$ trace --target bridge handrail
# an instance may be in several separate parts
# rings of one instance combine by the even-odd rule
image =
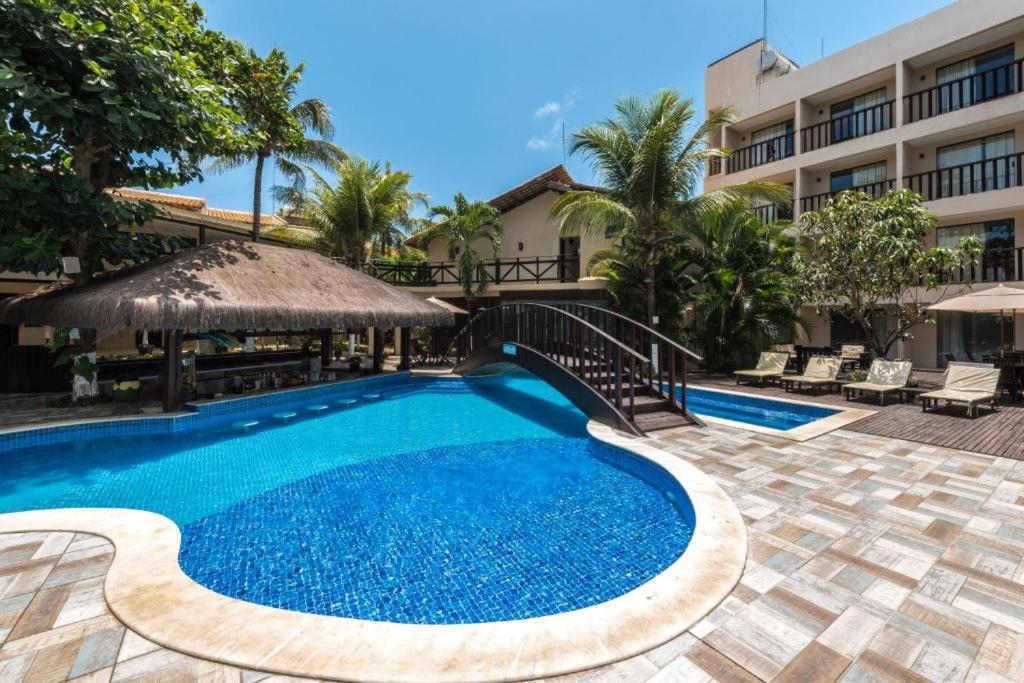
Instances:
[[[597,334],[603,339],[643,363],[650,363],[651,359],[638,352],[593,324],[563,309],[550,305],[531,302],[516,302],[503,304],[485,309],[474,315],[458,333],[452,338],[452,344],[471,329],[475,322],[484,315],[491,314],[497,310],[511,308],[516,306],[550,310],[568,318]]]
[[[609,309],[588,304],[568,303],[562,305],[566,306],[583,308],[599,312],[622,320],[641,329],[695,360],[699,362],[703,362],[703,358],[694,352],[690,350],[657,331],[633,319]]]

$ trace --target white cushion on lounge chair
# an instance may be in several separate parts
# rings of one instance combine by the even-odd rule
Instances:
[[[755,368],[751,370],[738,370],[733,374],[748,376],[760,377],[779,376],[783,374],[786,365],[788,361],[788,355],[784,353],[774,352],[762,352],[757,363]]]
[[[840,355],[842,358],[847,360],[852,359],[859,360],[861,354],[865,353],[865,345],[842,345],[840,351]]]
[[[946,400],[965,403],[971,405],[993,399],[997,392],[1001,369],[980,367],[972,365],[950,364],[946,371],[943,389],[922,394],[920,398],[927,399]]]
[[[842,363],[842,359],[838,357],[813,356],[809,359],[806,366],[803,374],[794,376],[787,377],[786,381],[812,384],[834,382],[841,368]]]
[[[887,393],[905,387],[909,379],[912,369],[912,363],[908,361],[897,361],[874,360],[864,381],[851,383],[844,386],[844,390],[855,390],[882,393]]]

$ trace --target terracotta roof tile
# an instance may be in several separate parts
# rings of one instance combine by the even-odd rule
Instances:
[[[178,195],[174,194],[127,188],[116,188],[110,191],[113,195],[126,199],[144,200],[150,202],[199,212],[203,212],[206,207],[206,198]]]

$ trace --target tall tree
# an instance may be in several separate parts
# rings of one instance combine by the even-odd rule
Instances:
[[[589,126],[573,134],[570,153],[583,153],[592,164],[602,186],[598,189],[570,191],[558,198],[550,211],[560,223],[562,233],[569,236],[588,233],[600,236],[613,235],[622,240],[624,250],[644,267],[645,308],[649,322],[653,325],[657,309],[656,268],[679,240],[681,226],[701,214],[738,199],[756,199],[779,203],[789,200],[787,188],[771,183],[748,183],[697,195],[708,160],[728,156],[727,150],[708,146],[708,139],[733,117],[728,110],[713,112],[688,136],[696,115],[692,100],[682,98],[675,90],[657,92],[647,103],[631,96],[618,101],[615,116],[601,123]]]
[[[275,188],[276,197],[302,215],[320,235],[321,249],[328,255],[345,258],[351,266],[361,269],[367,254],[367,244],[371,253],[384,253],[399,245],[410,227],[418,223],[411,213],[416,206],[427,206],[427,196],[409,189],[412,177],[409,173],[391,170],[390,165],[353,158],[334,165],[335,182],[331,182],[311,169],[312,185],[305,189],[293,186]]]
[[[885,358],[897,341],[910,338],[914,327],[929,321],[928,303],[936,298],[945,298],[949,288],[965,287],[951,273],[973,262],[981,254],[981,241],[976,237],[966,237],[954,248],[927,248],[921,239],[935,226],[936,217],[923,207],[921,196],[909,190],[898,190],[875,199],[864,193],[847,191],[839,194],[818,211],[802,213],[799,219],[801,227],[814,242],[813,258],[808,261],[806,279],[808,288],[807,299],[815,302],[827,319],[837,313],[856,321],[876,354]],[[893,324],[878,326],[877,311],[885,311]]]
[[[311,165],[328,169],[345,159],[344,152],[329,141],[335,132],[327,105],[321,99],[311,98],[294,103],[304,67],[301,63],[293,69],[282,51],[273,48],[265,57],[260,57],[254,50],[235,45],[236,58],[228,75],[232,101],[242,118],[239,134],[244,143],[240,148],[215,160],[211,166],[213,171],[223,171],[255,161],[253,200],[252,234],[255,241],[259,240],[263,179],[266,163],[272,160],[288,185],[301,189],[305,181],[305,167]]]
[[[764,225],[751,212],[748,202],[735,202],[702,214],[699,221],[685,225],[686,240],[681,249],[676,267],[686,281],[683,298],[696,314],[694,334],[709,369],[728,370],[752,360],[772,343],[789,340],[800,325],[804,242],[799,230],[787,222]]]
[[[456,193],[451,205],[438,205],[431,207],[427,217],[433,222],[419,234],[421,243],[425,244],[435,238],[443,238],[450,250],[457,251],[457,260],[460,284],[471,316],[473,301],[487,292],[490,282],[490,273],[483,265],[484,259],[476,250],[477,243],[483,242],[489,245],[495,258],[500,257],[502,228],[499,211],[485,201],[470,202],[462,193]]]
[[[236,117],[228,105],[221,79],[230,68],[231,53],[223,36],[206,28],[200,6],[185,0],[62,0],[0,0],[0,179],[0,269],[63,274],[61,256],[76,256],[81,272],[67,273],[79,287],[110,265],[142,261],[173,246],[160,237],[135,233],[130,229],[148,222],[156,212],[151,204],[120,200],[108,191],[119,186],[167,187],[201,178],[201,158],[223,152],[231,143]],[[95,348],[95,330],[83,330],[77,350],[91,358]],[[76,393],[95,393],[94,380],[87,386]]]

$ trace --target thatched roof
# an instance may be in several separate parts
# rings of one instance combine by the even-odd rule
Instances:
[[[448,302],[436,297],[429,297],[424,300],[438,306],[439,306],[455,315],[468,315],[468,311]]]
[[[28,323],[103,329],[218,329],[293,330],[431,325],[446,326],[453,324],[450,311],[310,251],[226,240],[186,249],[139,266],[107,274],[76,290],[64,281],[0,303],[0,323]]]

